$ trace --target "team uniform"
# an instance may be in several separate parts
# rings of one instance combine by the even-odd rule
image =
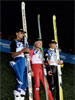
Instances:
[[[18,55],[13,58],[13,61],[10,61],[10,66],[14,69],[16,76],[17,83],[16,90],[14,90],[14,96],[20,96],[20,95],[24,96],[25,95],[25,91],[28,85],[27,76],[27,72],[26,63],[24,55],[24,53],[22,53]],[[17,41],[16,40],[12,41],[12,42],[10,46],[11,50],[11,52],[17,52],[21,51],[24,47],[23,43],[21,41]],[[17,98],[16,100],[18,100]]]
[[[30,53],[31,63],[32,72],[34,73],[33,81],[34,83],[34,99],[36,100],[40,100],[39,94],[40,86],[40,80],[43,85],[45,90],[44,74],[43,71],[43,61],[41,49],[37,48],[38,49],[31,49]],[[47,84],[48,94],[49,100],[53,100],[52,94],[51,93],[49,89],[48,82]]]
[[[46,61],[50,61],[50,63],[51,64],[47,65],[46,69],[47,67],[47,72],[50,71],[54,74],[50,75],[47,75],[49,86],[50,90],[53,92],[55,85],[56,87],[56,92],[57,90],[56,94],[57,98],[60,97],[57,95],[59,94],[58,91],[58,82],[57,69],[57,64],[56,60],[57,62],[56,58],[57,60],[56,55],[55,49],[50,48],[45,54],[45,59]],[[58,100],[58,99],[57,99],[57,100]]]

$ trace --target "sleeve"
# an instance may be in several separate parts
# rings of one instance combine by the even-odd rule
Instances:
[[[32,66],[32,59],[33,53],[33,49],[30,49],[30,63]],[[31,65],[31,69],[33,73],[32,67]]]
[[[33,49],[30,49],[30,62],[31,62],[33,54]]]
[[[14,40],[10,45],[10,51],[12,52],[16,52],[16,42]]]
[[[51,60],[51,52],[48,52],[48,60]]]

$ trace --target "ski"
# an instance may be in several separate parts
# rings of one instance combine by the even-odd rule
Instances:
[[[44,61],[43,64],[43,69],[44,75],[45,87],[46,96],[46,100],[48,100],[48,96],[47,85],[47,80],[46,75],[47,77],[46,66],[44,65]],[[39,34],[39,38],[42,39],[41,29],[40,22],[40,14],[38,14],[38,28]],[[43,59],[44,57],[43,46],[42,48],[41,46],[42,53]]]
[[[57,63],[57,67],[58,77],[58,81],[59,93],[59,100],[63,100],[63,95],[62,82],[62,78],[61,65],[58,64],[58,60],[60,60],[59,52],[58,43],[57,30],[56,21],[56,17],[57,16],[53,15],[53,24],[54,34],[54,38],[57,43],[56,46],[56,51]]]
[[[32,83],[32,76],[30,62],[30,58],[29,53],[27,53],[25,54],[26,58],[27,67],[28,81],[28,88],[29,96],[29,100],[33,100],[33,96]],[[27,47],[29,47],[28,40],[27,42],[28,38],[27,28],[26,17],[25,6],[25,2],[22,2],[21,4],[22,18],[23,29],[26,33],[24,35],[24,43],[25,47],[29,48]]]

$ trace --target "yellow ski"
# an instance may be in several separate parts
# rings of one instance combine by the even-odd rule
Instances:
[[[53,15],[53,23],[54,35],[55,41],[57,42],[56,47],[56,51],[57,63],[57,68],[58,76],[58,80],[59,92],[59,100],[63,100],[63,95],[62,82],[62,78],[61,65],[58,64],[58,58],[60,60],[59,54],[58,43],[57,31],[56,22],[56,17],[57,16]]]

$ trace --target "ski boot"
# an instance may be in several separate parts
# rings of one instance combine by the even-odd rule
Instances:
[[[21,99],[20,95],[20,92],[19,92],[15,90],[14,91],[14,100],[21,100],[20,97]]]
[[[25,100],[25,91],[21,89],[20,98],[20,100]]]

